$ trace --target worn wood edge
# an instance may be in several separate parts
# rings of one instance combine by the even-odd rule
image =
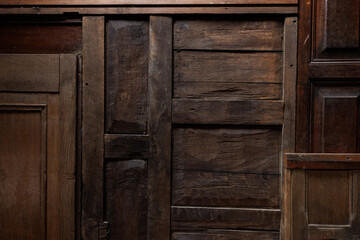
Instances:
[[[94,239],[98,239],[99,235],[98,229],[100,224],[103,220],[103,139],[104,129],[104,35],[105,17],[83,17],[83,85],[82,144],[82,231],[82,238],[85,240]]]
[[[284,43],[283,50],[284,48],[283,59],[283,84],[284,88],[283,92],[284,104],[284,118],[282,142],[282,153],[287,152],[294,152],[295,148],[295,135],[296,89],[297,59],[297,17],[286,17],[284,25]],[[281,207],[282,211],[280,239],[290,239],[291,233],[291,198],[290,194],[291,188],[291,172],[290,172],[284,168],[284,159],[281,155],[280,172],[282,173],[281,182]]]
[[[92,7],[94,8],[88,7],[38,7],[0,7],[0,14],[15,14],[20,15],[25,14],[48,15],[56,15],[69,13],[83,15],[92,14],[90,15],[125,14],[297,14],[298,10],[297,6],[242,6],[241,7],[237,6],[221,7],[217,6],[207,7],[209,6],[201,7],[196,7],[192,6],[186,7],[165,7],[161,6],[155,7]]]
[[[161,16],[150,16],[149,29],[149,46],[148,91],[148,119],[149,147],[148,174],[148,216],[147,239],[170,239],[171,232],[170,227],[171,184],[171,114],[172,68],[172,18]]]
[[[104,155],[106,159],[148,159],[149,155],[149,135],[119,134],[104,134]]]

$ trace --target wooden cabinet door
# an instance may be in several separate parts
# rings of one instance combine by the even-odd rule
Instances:
[[[0,238],[9,240],[74,239],[74,210],[75,182],[74,167],[75,163],[76,97],[76,60],[74,55],[44,54],[39,55],[25,54],[0,54],[0,200]]]
[[[360,239],[360,225],[359,176],[359,129],[359,102],[360,92],[359,71],[360,67],[359,22],[359,0],[333,1],[315,0],[301,2],[300,7],[298,75],[297,92],[297,110],[296,151],[300,153],[287,155],[287,167],[292,169],[291,188],[292,228],[291,226],[292,239]]]

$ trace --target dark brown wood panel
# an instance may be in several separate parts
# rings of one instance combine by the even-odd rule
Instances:
[[[199,207],[172,207],[172,229],[175,231],[184,231],[197,229],[198,230],[227,228],[236,229],[246,229],[269,230],[273,230],[278,231],[280,228],[280,220],[281,214],[280,210],[240,208],[221,208]]]
[[[148,61],[149,33],[148,21],[122,20],[111,20],[106,23],[106,133],[142,133],[146,132],[147,116],[146,118],[147,95]]]
[[[107,162],[105,170],[106,219],[109,223],[109,233],[107,239],[147,240],[147,195],[148,191],[147,174],[147,162],[142,160],[127,160],[129,161],[111,162]]]
[[[250,100],[246,101],[226,100],[203,100],[181,99],[174,99],[172,102],[172,119],[173,123],[196,124],[248,124],[281,125],[283,122],[283,101],[264,101]]]
[[[0,24],[0,53],[48,54],[61,53],[72,53],[81,50],[82,46],[82,29],[81,24],[60,24],[36,23],[7,23],[3,20]]]
[[[279,166],[281,138],[281,130],[277,128],[241,127],[243,128],[174,128],[173,133],[173,147],[172,168],[176,170],[196,170],[230,172],[247,173],[264,173],[279,174]]]
[[[0,70],[1,74],[0,79],[0,91],[33,92],[59,92],[60,62],[59,55],[53,54],[49,55],[41,54],[34,55],[16,54],[0,54]]]
[[[285,154],[284,157],[286,168],[297,169],[331,169],[335,170],[346,169],[360,169],[360,155],[355,153],[351,154],[341,153],[335,154],[337,153],[298,153],[296,154]]]
[[[252,18],[240,18],[232,17],[231,20],[226,20],[226,16],[219,19],[203,20],[199,19],[181,20],[175,22],[174,27],[174,49],[193,49],[216,50],[257,50],[280,51],[282,50],[282,21],[278,20]]]
[[[279,206],[279,183],[280,179],[279,175],[244,174],[240,173],[216,172],[195,171],[183,170],[173,170],[172,193],[172,204],[182,206],[200,206],[233,207],[266,207],[275,208]]]
[[[105,154],[105,158],[110,159],[127,159],[125,160],[134,159],[148,159],[149,155],[149,138],[147,135],[143,135],[109,134],[105,134],[104,139],[105,146],[104,147]]]
[[[259,239],[264,240],[274,240],[279,239],[279,233],[271,231],[248,231],[242,230],[244,231],[236,230],[207,230],[209,231],[191,232],[176,232],[172,234],[172,240],[240,240],[238,239],[247,240]]]
[[[309,224],[318,224],[341,225],[346,225],[350,224],[350,211],[351,189],[349,177],[350,175],[349,171],[307,171],[307,202],[308,220]]]

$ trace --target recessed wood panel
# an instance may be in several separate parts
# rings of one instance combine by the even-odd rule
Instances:
[[[274,240],[279,239],[279,233],[271,231],[257,231],[223,230],[207,230],[209,231],[189,232],[176,232],[172,234],[172,240],[240,240],[238,239],[245,240],[252,240],[256,239],[267,240]]]
[[[43,173],[45,169],[46,152],[45,147],[44,130],[45,123],[41,113],[42,108],[38,109],[23,107],[18,107],[6,110],[0,109],[0,177],[0,216],[0,228],[1,236],[8,240],[15,240],[19,239],[30,240],[44,239],[45,235],[45,179]]]
[[[147,162],[142,160],[127,160],[129,161],[113,162],[107,162],[105,171],[106,201],[106,218],[109,222],[109,234],[107,238],[108,239],[146,240],[147,238],[147,184]]]
[[[244,174],[240,173],[215,172],[180,170],[173,170],[172,191],[172,204],[182,206],[207,206],[230,207],[266,207],[275,208],[279,206],[279,175]]]
[[[350,181],[349,179],[350,175],[349,171],[307,171],[307,204],[309,224],[316,224],[345,225],[350,223],[350,202],[351,196]]]
[[[106,25],[106,133],[141,133],[146,132],[147,83],[148,75],[148,52],[149,38],[148,21],[113,20],[109,20]]]
[[[56,24],[36,23],[32,24],[28,23],[10,23],[2,22],[0,25],[0,53],[48,54],[61,53],[72,53],[81,50],[82,46],[82,29],[81,24]]]
[[[0,91],[4,91],[9,92],[13,91],[22,92],[59,92],[60,62],[59,55],[55,54],[51,55],[39,54],[34,55],[24,54],[0,54]]]
[[[172,165],[173,169],[214,171],[246,173],[266,173],[279,174],[279,158],[281,135],[280,129],[274,128],[264,128],[244,127],[242,128],[175,128],[173,131],[173,142]]]
[[[174,49],[192,49],[215,50],[257,50],[282,51],[282,22],[278,20],[274,20],[264,19],[260,21],[259,18],[251,20],[250,18],[237,19],[233,16],[231,20],[224,17],[222,19],[200,20],[180,20],[175,22],[174,27]]]

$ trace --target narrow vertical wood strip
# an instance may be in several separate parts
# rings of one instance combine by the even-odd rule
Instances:
[[[104,119],[104,17],[94,17],[90,16],[83,18],[83,108],[82,151],[82,182],[83,186],[82,193],[82,238],[85,240],[98,239],[98,225],[103,219],[103,149]]]
[[[150,16],[150,34],[149,45],[150,49],[149,62],[149,97],[148,101],[149,121],[149,139],[150,143],[149,150],[148,177],[149,177],[148,234],[148,239],[166,240],[170,238],[170,198],[171,164],[171,102],[172,80],[172,19],[168,17],[158,16]]]
[[[282,143],[283,153],[295,151],[295,123],[296,101],[296,83],[297,53],[297,17],[287,17],[284,24],[283,69],[283,86],[284,110],[283,139]],[[281,207],[282,211],[281,238],[284,239],[290,239],[291,233],[291,199],[290,195],[291,187],[291,172],[284,168],[283,158],[281,159],[282,185],[282,203]]]
[[[306,174],[305,170],[296,170],[298,169],[292,171],[291,179],[292,183],[291,195],[292,201],[291,210],[292,210],[290,226],[291,226],[291,237],[287,239],[300,240],[307,239],[307,230],[306,207]]]

